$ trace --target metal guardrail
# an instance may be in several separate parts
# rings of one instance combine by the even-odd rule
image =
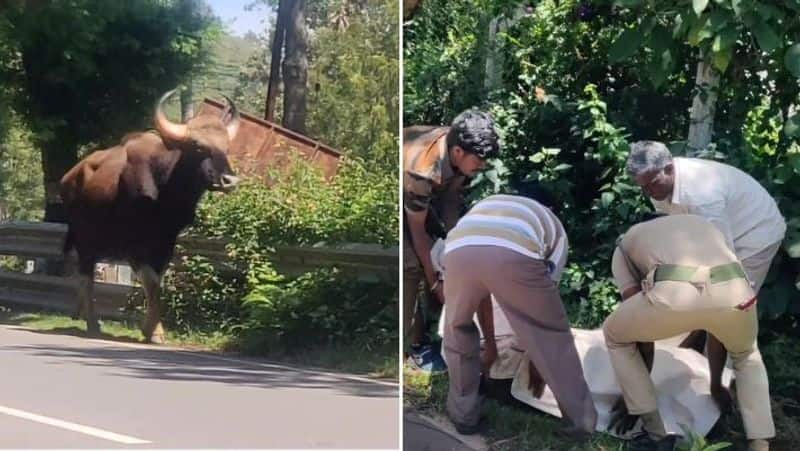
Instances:
[[[364,281],[397,281],[399,272],[399,250],[397,246],[388,248],[378,244],[349,243],[335,246],[318,245],[310,246],[277,246],[271,260],[276,269],[284,274],[293,275],[309,271],[319,267],[334,266]],[[55,276],[35,273],[29,274],[0,270],[0,304],[30,305],[58,311],[71,312],[75,310],[75,295],[78,280],[69,276]],[[21,222],[0,223],[0,256],[16,256],[25,259],[45,258],[50,259],[61,259],[63,243],[66,233],[66,226],[62,224]],[[97,282],[95,288],[96,310],[101,317],[129,317],[128,301],[133,290],[140,289],[134,286]],[[208,258],[212,263],[223,264],[228,258],[225,241],[187,236],[181,236],[178,241],[179,248],[176,252],[176,263],[184,256],[198,255]]]

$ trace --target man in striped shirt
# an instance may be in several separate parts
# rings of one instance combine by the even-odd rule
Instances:
[[[492,195],[478,202],[448,234],[444,251],[446,313],[443,346],[449,369],[450,384],[447,404],[448,414],[460,433],[477,432],[480,407],[478,392],[481,366],[479,334],[472,317],[477,312],[485,337],[494,337],[491,316],[491,294],[504,311],[520,345],[556,398],[564,416],[574,423],[566,431],[580,436],[594,431],[597,415],[582,369],[568,320],[555,282],[563,271],[568,244],[564,228],[552,211],[533,199],[517,195]]]

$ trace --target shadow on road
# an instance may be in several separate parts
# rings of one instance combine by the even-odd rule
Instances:
[[[378,383],[329,372],[324,374],[313,370],[289,368],[282,365],[242,359],[216,356],[208,353],[168,349],[126,348],[109,343],[104,347],[85,347],[47,344],[37,345],[5,345],[2,350],[22,352],[51,359],[52,365],[68,361],[89,366],[102,367],[119,376],[181,381],[203,381],[273,389],[278,388],[321,389],[334,390],[348,396],[383,398],[399,397],[399,386],[395,384]],[[43,333],[49,335],[53,333],[28,330],[29,333]],[[84,336],[83,332],[79,331],[75,335]]]

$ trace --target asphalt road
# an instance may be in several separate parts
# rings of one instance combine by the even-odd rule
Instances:
[[[304,369],[256,360],[223,357],[212,354],[43,333],[10,326],[0,326],[0,448],[398,448],[399,384],[344,374]]]

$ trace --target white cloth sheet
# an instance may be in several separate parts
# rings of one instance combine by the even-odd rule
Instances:
[[[657,392],[659,409],[668,433],[684,434],[679,424],[684,424],[698,434],[706,435],[716,422],[720,414],[710,394],[710,377],[707,359],[693,350],[677,348],[683,337],[680,336],[657,342],[652,375]],[[602,330],[573,329],[577,351],[581,359],[585,378],[592,394],[598,414],[597,431],[607,431],[613,405],[621,394],[609,357]],[[513,379],[511,393],[514,398],[537,409],[557,417],[562,416],[552,393],[547,387],[540,399],[535,399],[528,389],[527,359],[515,343],[512,329],[498,304],[493,301],[495,329],[499,357],[490,370],[490,377],[497,379]],[[726,368],[723,373],[723,384],[729,386],[733,373]],[[635,428],[622,438],[626,438],[640,430],[640,423]],[[443,333],[444,311],[439,326],[439,334]]]

